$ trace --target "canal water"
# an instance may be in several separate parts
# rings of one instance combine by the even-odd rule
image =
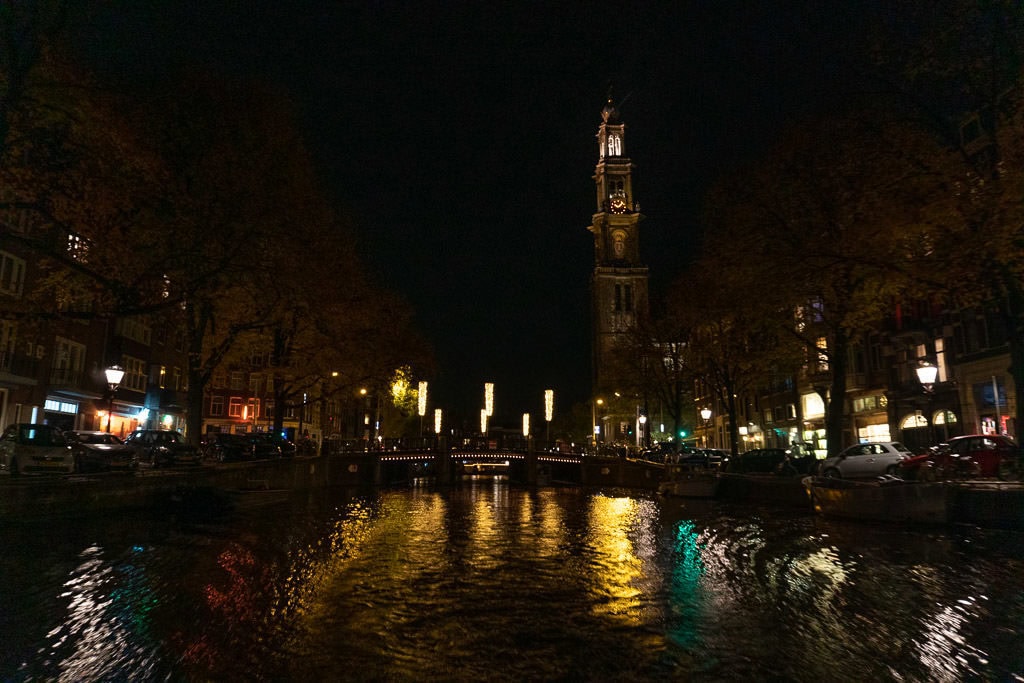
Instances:
[[[528,490],[484,477],[441,492],[427,487],[364,493],[339,490],[289,496],[250,493],[233,508],[209,505],[140,514],[57,518],[4,526],[0,532],[0,680],[97,681],[155,680],[434,681],[868,681],[1008,681],[1024,677],[1024,533],[965,528],[939,530],[828,521],[801,510],[670,499],[624,490],[550,489]]]

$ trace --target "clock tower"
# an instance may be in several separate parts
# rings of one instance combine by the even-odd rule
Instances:
[[[626,152],[625,127],[610,97],[601,114],[602,120],[597,133],[598,159],[595,171],[596,209],[589,229],[594,235],[595,267],[591,278],[593,395],[595,399],[627,391],[625,376],[631,364],[620,359],[623,353],[628,353],[629,334],[648,313],[648,268],[639,261],[639,223],[642,217],[633,192],[632,170],[634,166]],[[608,429],[602,429],[602,439],[608,440],[616,436],[615,425],[608,424]]]

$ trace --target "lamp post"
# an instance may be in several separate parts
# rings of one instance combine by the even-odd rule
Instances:
[[[597,398],[592,401],[592,435],[593,445],[595,449],[597,448],[599,429],[597,419],[597,410],[598,406],[602,406],[604,402],[602,398]]]
[[[647,432],[646,424],[648,419],[646,414],[642,413],[638,416],[639,431],[638,436],[638,448],[644,448],[648,445],[646,436]]]
[[[115,364],[105,369],[105,375],[109,390],[108,394],[109,398],[107,432],[111,433],[115,393],[120,384],[123,379],[125,372],[123,368]]]
[[[707,446],[708,444],[707,432],[708,428],[708,424],[712,416],[712,411],[709,407],[705,407],[700,410],[700,415],[703,421],[704,431],[704,445]]]
[[[916,370],[917,376],[926,396],[926,406],[929,446],[934,439],[933,430],[933,417],[931,413],[931,405],[938,368],[933,364],[925,360],[921,360]]]

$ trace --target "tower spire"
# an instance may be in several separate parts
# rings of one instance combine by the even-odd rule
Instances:
[[[634,166],[626,151],[626,126],[621,120],[609,88],[607,101],[601,112],[601,122],[598,127],[598,158],[593,178],[596,192],[596,208],[589,230],[593,233],[595,266],[591,278],[592,324],[592,362],[594,399],[628,391],[627,364],[622,363],[620,357],[626,350],[630,332],[646,317],[648,309],[648,268],[641,263],[639,251],[639,224],[642,216],[634,196],[633,172]],[[605,422],[611,430],[623,420],[609,420]],[[617,438],[618,434],[602,434],[604,440]]]

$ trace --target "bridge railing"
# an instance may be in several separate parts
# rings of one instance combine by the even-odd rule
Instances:
[[[575,456],[591,455],[584,445],[558,441],[544,441],[509,435],[480,436],[446,439],[449,451],[462,452],[482,452],[493,451],[526,453],[531,450],[539,455],[544,454]],[[435,435],[426,437],[409,437],[381,439],[376,441],[363,439],[337,439],[329,438],[324,440],[322,450],[325,454],[405,452],[409,453],[419,452],[436,453],[439,446],[439,440]]]
[[[437,437],[408,437],[406,438],[390,438],[378,440],[352,439],[327,439],[322,443],[324,452],[330,454],[337,454],[367,452],[435,452],[437,447]]]

